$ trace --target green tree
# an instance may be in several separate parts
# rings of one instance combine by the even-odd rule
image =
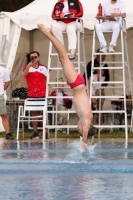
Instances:
[[[13,12],[20,9],[24,7],[30,3],[34,1],[32,0],[3,0],[5,1],[1,0],[0,1],[0,13],[2,11]]]

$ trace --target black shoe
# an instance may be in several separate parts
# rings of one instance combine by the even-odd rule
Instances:
[[[90,138],[95,135],[96,132],[97,134],[97,130],[92,124],[89,131],[88,130],[88,134],[87,138]],[[82,137],[82,134],[79,135]]]
[[[41,133],[39,137],[41,140],[43,137],[43,133]],[[48,139],[48,132],[46,132],[45,139]]]
[[[46,139],[48,139],[48,132],[46,132],[45,140]]]
[[[31,139],[39,139],[39,136],[37,132],[34,132],[30,138]]]
[[[63,129],[62,132],[62,134],[67,134],[67,130],[65,129]]]
[[[11,133],[7,133],[9,134],[6,134],[6,139],[9,140],[13,140],[14,138]]]
[[[88,132],[88,138],[90,138],[95,135],[96,132],[97,134],[97,129],[92,125],[91,124],[90,130]]]

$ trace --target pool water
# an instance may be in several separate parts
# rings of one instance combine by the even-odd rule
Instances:
[[[98,200],[133,200],[133,143],[115,142],[110,142],[92,143],[88,153],[82,153],[80,147],[80,141],[76,140],[66,140],[64,141],[60,141],[54,142],[50,141],[46,142],[8,142],[6,141],[0,142],[0,200]]]

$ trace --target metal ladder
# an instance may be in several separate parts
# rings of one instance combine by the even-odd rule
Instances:
[[[108,110],[96,110],[91,112],[93,113],[97,113],[99,116],[98,125],[94,125],[99,129],[98,133],[98,137],[100,137],[100,128],[124,128],[125,130],[125,138],[127,141],[128,137],[127,117],[126,104],[126,92],[125,73],[125,67],[127,68],[128,72],[130,88],[131,96],[132,94],[132,85],[130,69],[127,44],[126,31],[121,27],[120,35],[121,39],[121,52],[109,53],[104,54],[107,56],[109,55],[116,56],[121,56],[121,60],[117,62],[113,61],[106,61],[107,64],[112,65],[112,66],[105,67],[101,66],[105,63],[103,62],[102,61],[102,54],[104,53],[95,53],[96,51],[95,47],[96,45],[96,33],[94,29],[93,33],[93,37],[92,56],[92,61],[91,74],[91,78],[93,75],[93,71],[97,69],[100,69],[100,78],[101,76],[101,70],[104,69],[114,70],[116,69],[120,72],[121,70],[122,74],[122,80],[120,81],[114,81],[114,80],[106,82],[107,83],[109,83],[108,84],[107,88],[115,90],[116,89],[121,89],[123,90],[123,94],[121,95],[117,95],[114,91],[111,97],[111,95],[107,96],[105,94],[104,98],[101,94],[101,89],[106,87],[100,87],[100,95],[98,96],[93,96],[93,98],[99,99],[99,105],[101,101],[101,98],[112,99],[116,100],[122,98],[123,100],[123,109],[121,110],[114,110],[116,109]],[[122,124],[114,125],[114,114],[116,113],[120,113],[124,114],[125,118],[125,120],[124,118],[125,123],[123,126]],[[102,125],[101,122],[101,113],[106,114],[107,114],[111,113],[112,117],[112,121],[110,125]],[[100,67],[94,67],[94,56],[97,56],[95,55],[100,55]],[[99,83],[101,84],[105,83],[105,82],[99,81],[100,82],[95,82],[91,81],[90,88],[90,99],[92,99],[92,91],[93,83],[97,84]],[[122,22],[125,23],[125,19],[121,19]],[[107,32],[103,32],[106,33],[111,32],[109,31]],[[132,112],[132,117],[133,115],[133,110]]]
[[[61,73],[63,77],[63,71],[57,52],[55,52],[53,46],[51,42],[50,42],[49,46],[48,63],[48,71],[46,95],[46,101],[48,101],[48,98],[52,98],[58,100],[56,99],[60,98],[59,96],[55,96],[53,97],[48,95],[48,87],[51,86],[52,86],[52,88],[56,89],[58,88],[54,86],[59,84],[58,80],[60,76]],[[80,21],[82,23],[82,27],[81,31],[77,31],[77,48],[76,57],[74,62],[72,61],[73,64],[78,72],[79,74],[81,71],[81,67],[84,67],[85,71],[86,69],[86,58],[85,54],[84,37],[84,31],[83,20],[81,19],[77,19],[76,22]],[[51,129],[55,128],[55,139],[57,136],[57,128],[67,128],[67,134],[69,134],[69,129],[72,128],[76,128],[77,130],[77,125],[58,125],[57,122],[57,114],[60,113],[67,113],[68,117],[68,122],[69,120],[69,116],[71,113],[75,113],[75,110],[67,109],[69,110],[63,111],[58,111],[57,108],[57,103],[56,103],[54,111],[49,111],[47,107],[45,111],[47,115],[48,114],[50,113],[55,115],[55,123],[51,125],[46,125],[46,128]],[[51,71],[53,71],[56,75],[55,74],[57,81],[58,82],[52,81],[52,75],[50,75]],[[70,88],[67,84],[66,86],[66,82],[63,82],[61,83],[65,85],[64,89],[68,89]],[[56,67],[53,67],[53,63],[52,62],[53,60],[57,62]],[[70,96],[62,97],[64,98],[68,98],[72,99],[73,98],[72,95]],[[43,140],[45,140],[45,132],[43,135]],[[81,49],[81,44],[79,43],[82,43],[82,52]],[[82,61],[81,58],[81,54],[82,56]],[[65,33],[66,32],[62,33],[65,34]],[[69,56],[69,53],[68,54]],[[47,102],[46,103],[47,105]]]

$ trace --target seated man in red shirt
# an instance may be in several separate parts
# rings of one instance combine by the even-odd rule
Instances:
[[[27,66],[24,67],[23,71],[23,75],[25,76],[27,84],[28,90],[28,98],[44,98],[46,95],[46,84],[48,71],[46,66],[41,64],[40,65],[39,58],[40,54],[36,51],[32,51],[29,55],[29,57],[31,61],[29,62],[28,62]],[[38,123],[37,121],[33,121],[32,124],[34,132],[30,138],[31,139],[35,138],[39,138],[39,136],[37,132]],[[32,111],[32,116],[37,116],[38,112],[39,111]]]

